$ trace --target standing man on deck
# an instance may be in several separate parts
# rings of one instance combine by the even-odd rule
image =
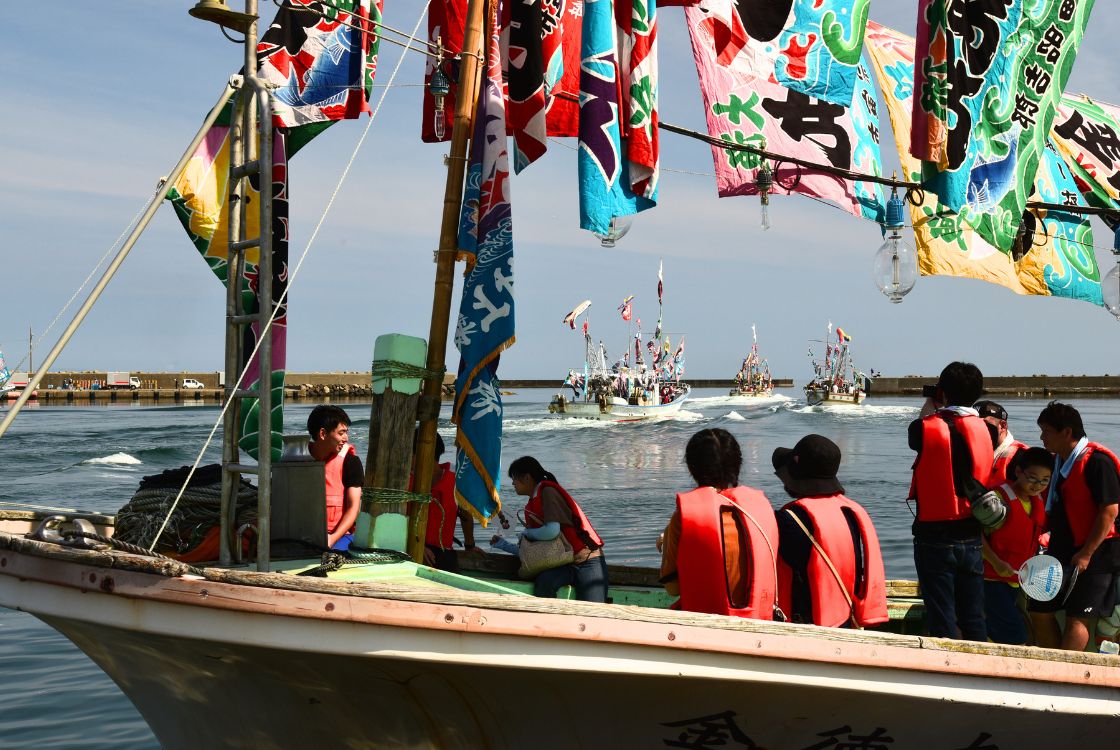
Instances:
[[[1008,429],[1007,424],[1008,415],[1006,409],[996,402],[988,400],[982,400],[973,404],[980,418],[996,429],[996,442],[992,475],[988,483],[989,487],[998,487],[1008,482],[1008,468],[1016,453],[1027,446],[1016,439]]]
[[[936,385],[926,390],[927,399],[918,418],[908,426],[909,446],[916,452],[910,496],[918,506],[913,528],[915,564],[926,611],[930,635],[986,641],[981,526],[972,516],[971,502],[985,494],[994,459],[994,428],[984,422],[972,406],[983,391],[983,375],[975,364],[953,361],[943,369]]]
[[[1115,605],[1116,579],[1120,572],[1120,530],[1117,522],[1120,499],[1120,458],[1103,446],[1087,439],[1081,416],[1074,407],[1053,400],[1042,410],[1037,421],[1043,446],[1056,456],[1047,502],[1051,534],[1049,553],[1065,564],[1066,583],[1058,597],[1049,602],[1030,602],[1030,608],[1038,645],[1080,651],[1086,648],[1097,618],[1109,614]],[[1066,611],[1066,630],[1060,635],[1054,614],[1059,608]]]

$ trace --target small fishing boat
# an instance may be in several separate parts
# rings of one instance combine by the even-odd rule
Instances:
[[[735,385],[729,393],[730,397],[742,397],[748,399],[773,396],[773,385],[771,373],[767,360],[759,357],[758,348],[756,326],[752,323],[752,346],[735,377]]]
[[[612,365],[608,366],[607,352],[602,342],[595,346],[589,331],[590,300],[583,301],[564,317],[563,322],[574,330],[581,315],[585,354],[583,371],[570,370],[561,387],[548,406],[549,412],[558,416],[613,421],[635,421],[673,416],[679,413],[691,390],[690,386],[682,381],[685,359],[685,341],[683,336],[676,350],[672,350],[669,338],[661,339],[662,321],[663,268],[659,267],[658,280],[659,314],[655,333],[645,344],[644,353],[640,317],[637,322],[637,333],[632,336],[633,351],[628,343],[622,356]],[[618,308],[624,321],[631,322],[633,311],[631,294]]]
[[[14,386],[11,382],[12,378],[12,374],[6,364],[4,356],[2,351],[0,351],[0,398],[4,398],[14,390]]]
[[[868,394],[865,386],[867,378],[863,372],[856,369],[852,361],[849,347],[851,338],[843,329],[836,327],[836,343],[832,342],[833,325],[829,322],[827,339],[822,342],[825,346],[825,356],[823,361],[816,360],[811,348],[808,353],[812,363],[814,374],[813,378],[804,388],[807,402],[810,406],[825,405],[861,405]]]

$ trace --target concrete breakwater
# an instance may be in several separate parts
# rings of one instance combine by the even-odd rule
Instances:
[[[89,401],[121,402],[134,400],[217,401],[223,395],[223,377],[219,372],[131,372],[141,380],[142,388],[112,390],[104,387],[108,373],[102,371],[48,372],[39,388],[39,399],[58,402]],[[1036,398],[1120,395],[1120,375],[1088,375],[1066,376],[1033,375],[1029,376],[990,376],[985,378],[985,392],[991,396]],[[347,398],[369,397],[371,393],[369,372],[288,372],[285,379],[285,396],[295,400],[332,397]],[[878,377],[871,384],[871,396],[890,395],[921,397],[922,386],[936,382],[937,376]],[[561,390],[558,379],[531,379],[511,378],[502,380],[503,390],[538,388]],[[694,388],[730,388],[735,381],[729,379],[687,378]],[[454,393],[454,375],[447,373],[442,391],[445,398]],[[774,379],[775,388],[790,389],[803,385],[790,379]],[[198,380],[204,386],[200,389],[185,389],[182,384],[188,379]]]

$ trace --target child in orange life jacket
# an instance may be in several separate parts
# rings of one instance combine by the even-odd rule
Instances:
[[[662,556],[660,579],[667,592],[681,597],[675,606],[683,610],[773,620],[777,589],[776,553],[778,533],[773,510],[765,495],[759,490],[738,485],[743,455],[735,438],[723,428],[701,430],[690,439],[685,451],[685,462],[698,487],[676,496],[676,509],[658,543]]]
[[[985,533],[983,539],[985,613],[988,636],[995,643],[1026,644],[1028,635],[1026,621],[1022,612],[1017,570],[1039,549],[1039,537],[1046,528],[1046,510],[1043,495],[1049,483],[1053,465],[1053,456],[1043,448],[1033,447],[1018,451],[1007,482],[992,486],[1008,509],[1005,521],[996,529]]]
[[[319,405],[312,410],[307,420],[307,428],[311,438],[309,450],[314,459],[325,462],[328,546],[333,549],[344,550],[348,548],[352,539],[352,530],[360,509],[361,490],[364,480],[364,472],[362,463],[348,437],[351,421],[345,410],[333,405]]]
[[[435,463],[431,488],[432,501],[428,510],[424,556],[425,565],[455,573],[459,572],[458,559],[453,548],[456,519],[460,522],[463,534],[463,545],[466,551],[479,551],[474,542],[474,519],[467,510],[459,508],[455,495],[455,475],[450,462],[438,463],[445,450],[445,443],[437,432],[435,443]],[[414,463],[415,459],[415,449],[419,434],[418,428],[414,435]]]

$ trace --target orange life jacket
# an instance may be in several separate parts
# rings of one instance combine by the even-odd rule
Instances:
[[[1098,512],[1099,507],[1092,497],[1083,472],[1087,461],[1094,452],[1100,452],[1108,457],[1120,473],[1120,459],[1104,446],[1094,442],[1089,442],[1086,448],[1073,466],[1069,474],[1059,485],[1059,494],[1073,537],[1074,546],[1080,547],[1085,543]],[[1105,538],[1112,538],[1118,536],[1115,523]]]
[[[345,493],[346,489],[343,483],[343,466],[348,455],[357,455],[353,444],[349,444],[325,461],[325,484],[326,494],[327,528],[328,534],[335,532],[343,514]]]
[[[970,503],[955,488],[951,453],[950,426],[964,438],[972,456],[974,477],[982,484],[988,485],[994,461],[994,451],[988,425],[977,416],[967,415],[963,416],[950,412],[940,412],[922,419],[922,448],[914,466],[911,495],[917,502],[919,522],[962,520],[970,517]]]
[[[1001,495],[1009,510],[1002,526],[988,534],[988,543],[995,555],[1005,562],[1015,571],[1029,558],[1036,554],[1039,546],[1039,537],[1046,528],[1045,500],[1038,495],[1031,497],[1031,509],[1029,515],[1011,486],[1004,484],[993,489]],[[1018,584],[1018,575],[1000,576],[986,558],[983,563],[985,579]]]
[[[858,504],[841,494],[831,496],[803,498],[787,504],[782,512],[797,505],[808,516],[810,523],[806,524],[832,563],[852,601],[850,605],[835,576],[816,547],[811,546],[807,569],[814,624],[831,627],[842,626],[853,616],[861,627],[888,621],[884,565],[876,531],[866,511]],[[792,609],[792,568],[779,556],[778,560],[779,590],[779,606],[789,614]],[[856,551],[849,517],[855,522],[863,552],[863,569],[856,569]],[[800,529],[793,533],[804,534]]]
[[[778,530],[773,510],[765,495],[759,490],[740,486],[717,492],[713,487],[702,487],[677,495],[676,501],[681,520],[681,531],[677,555],[677,568],[680,591],[679,606],[681,610],[772,620],[777,588],[776,561]],[[724,553],[723,514],[728,509],[735,515],[740,534],[741,553],[744,545],[750,568],[741,572],[746,591],[745,602],[735,602],[731,600]]]
[[[536,492],[525,506],[525,524],[527,528],[537,528],[543,525],[543,506],[541,494],[545,487],[551,487],[557,491],[565,501],[572,515],[578,524],[578,528],[574,526],[561,525],[561,532],[572,547],[574,553],[578,553],[588,547],[585,538],[590,540],[596,549],[603,548],[603,542],[579,506],[565,489],[557,483],[549,480],[542,480],[539,484]]]
[[[449,550],[453,547],[458,507],[454,494],[455,476],[450,463],[441,463],[440,467],[443,471],[438,481],[433,484],[431,491],[433,502],[429,508],[427,519],[426,544]]]
[[[1009,465],[1019,450],[1029,447],[1020,441],[1017,440],[1012,442],[1012,449],[1005,454],[994,458],[994,463],[990,477],[987,486],[994,488],[1009,482],[1009,478],[1006,472]]]

